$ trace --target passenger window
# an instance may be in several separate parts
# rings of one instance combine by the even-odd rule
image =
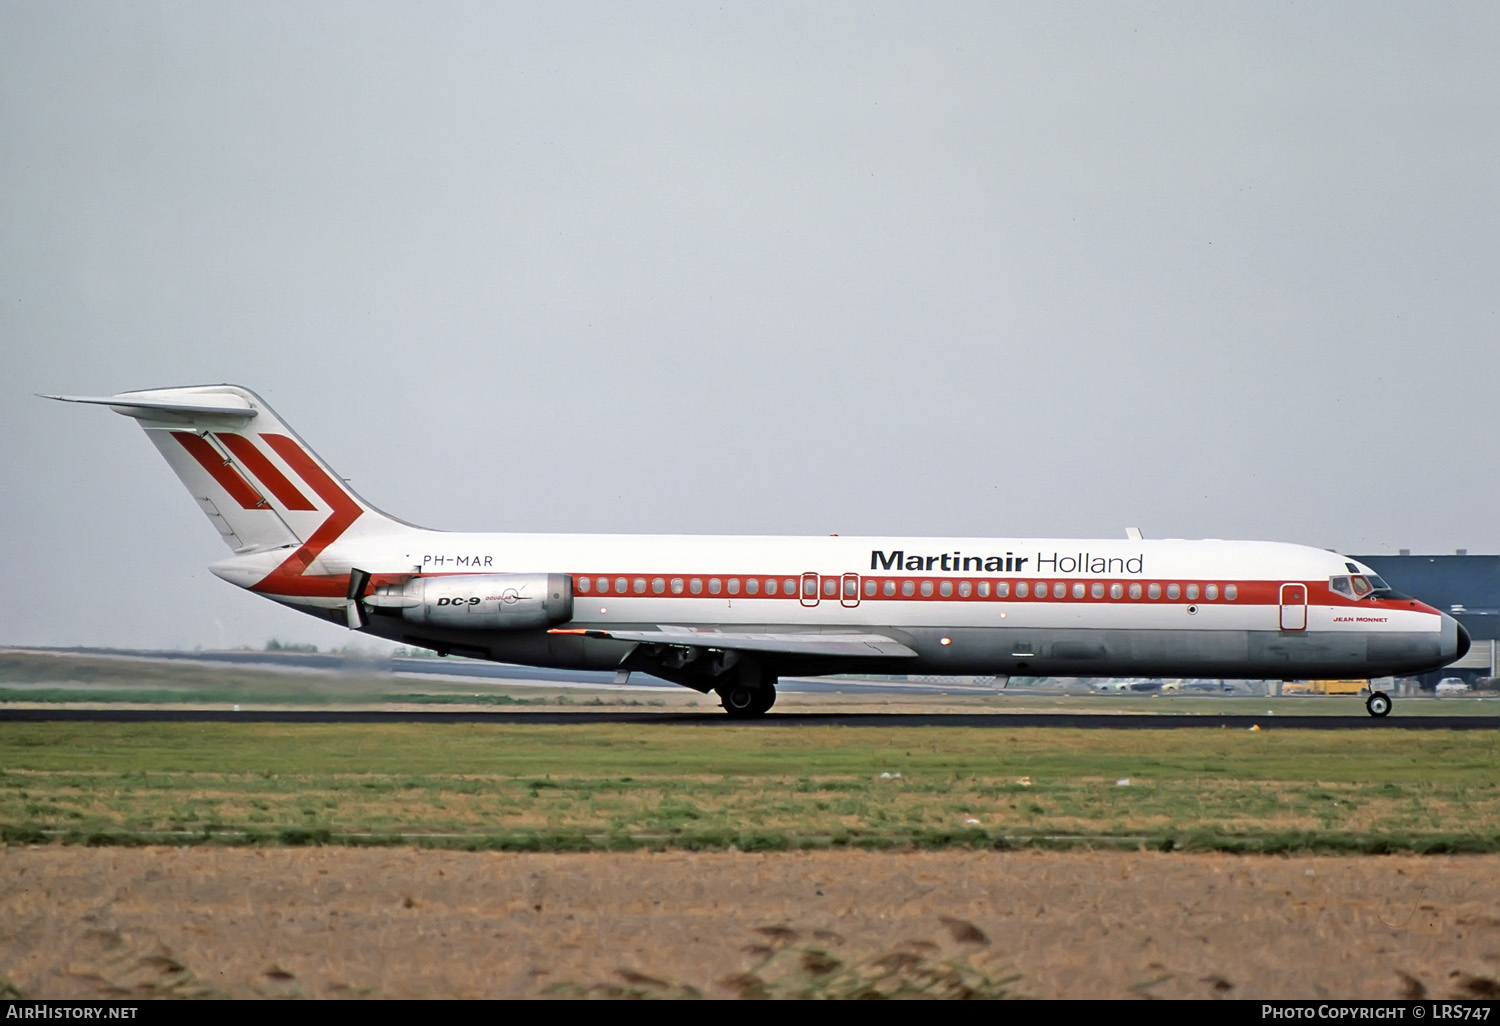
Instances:
[[[1123,596],[1123,586],[1117,582],[1110,585],[1109,593],[1111,599],[1121,599]]]
[[[732,578],[728,580],[727,587],[728,594],[733,595],[738,595],[740,592],[740,580],[737,578]]]
[[[803,579],[803,586],[802,593],[804,598],[817,598],[817,585],[816,580],[810,576]]]
[[[755,595],[759,593],[759,580],[755,578],[746,579],[745,586],[746,593],[750,595]]]
[[[615,578],[614,591],[618,594],[624,594],[627,592],[628,584],[627,579],[623,577]]]
[[[1189,600],[1197,600],[1199,596],[1199,588],[1197,584],[1188,584],[1186,587],[1186,598]]]
[[[1009,596],[1009,582],[1004,581],[996,582],[995,589],[995,594],[997,598],[1004,598]]]
[[[666,581],[659,577],[653,579],[651,587],[654,594],[663,594],[666,589]]]
[[[933,593],[933,582],[930,580],[923,580],[921,583],[921,595],[924,597],[930,597]]]
[[[643,578],[636,578],[633,583],[632,587],[635,594],[643,594],[646,592],[647,584],[646,580]]]
[[[1085,585],[1081,582],[1079,582],[1074,584],[1072,589],[1074,598],[1080,599],[1084,597],[1085,593]]]
[[[959,587],[959,596],[962,598],[970,597],[972,593],[972,585],[968,580],[960,582]]]
[[[1161,586],[1157,583],[1152,583],[1148,585],[1147,592],[1149,598],[1153,600],[1160,599],[1162,592]]]
[[[768,579],[765,583],[765,594],[768,596],[773,596],[777,594],[778,590],[778,585],[776,579]]]
[[[942,597],[950,597],[953,592],[953,583],[949,580],[943,580],[940,585],[939,592]]]
[[[907,579],[902,582],[901,589],[903,597],[912,597],[915,593],[915,583],[912,579]]]
[[[896,595],[896,582],[891,579],[887,579],[884,583],[882,587],[883,594],[888,597]]]
[[[1179,598],[1180,594],[1180,588],[1178,584],[1173,583],[1168,585],[1167,590],[1167,597],[1171,600],[1175,600]]]
[[[827,597],[837,597],[838,593],[838,579],[829,577],[823,579],[823,594]]]
[[[783,594],[790,596],[796,595],[796,583],[794,579],[785,579],[783,582]]]
[[[986,581],[980,581],[978,584],[978,596],[982,598],[987,598],[990,594],[990,582]]]
[[[1225,586],[1224,593],[1226,601],[1234,601],[1237,597],[1237,586],[1232,584]]]
[[[718,595],[722,589],[722,583],[720,579],[716,578],[711,578],[708,583],[709,594]]]
[[[1046,598],[1048,595],[1048,588],[1046,582],[1037,582],[1034,588],[1035,596],[1039,598]],[[1062,598],[1062,593],[1060,589],[1057,596]]]
[[[1210,584],[1205,587],[1205,598],[1210,601],[1217,600],[1219,590],[1217,584]]]
[[[864,583],[864,593],[866,597],[875,597],[877,593],[877,582],[872,579],[867,579]]]
[[[1092,598],[1099,599],[1104,596],[1104,586],[1102,582],[1094,582],[1090,587],[1090,593]]]
[[[698,595],[702,593],[703,587],[702,579],[694,577],[689,581],[689,591],[694,595]]]
[[[1139,600],[1142,596],[1142,589],[1140,583],[1133,583],[1129,585],[1129,597],[1133,600]]]
[[[855,598],[858,594],[858,588],[857,581],[851,577],[844,579],[843,585],[843,597],[848,598]]]
[[[1024,580],[1016,583],[1015,593],[1018,598],[1024,598],[1028,596],[1028,584]]]
[[[582,577],[577,579],[576,589],[581,593],[587,594],[590,590],[590,579],[587,577]]]

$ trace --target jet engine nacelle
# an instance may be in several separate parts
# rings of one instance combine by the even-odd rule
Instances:
[[[384,587],[364,600],[367,606],[400,609],[402,617],[410,623],[465,629],[516,630],[544,628],[571,620],[573,608],[572,577],[562,574],[494,574],[416,578],[401,586]]]

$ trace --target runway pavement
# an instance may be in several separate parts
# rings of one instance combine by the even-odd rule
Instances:
[[[774,712],[755,720],[733,720],[721,712],[678,712],[622,710],[565,712],[554,711],[424,710],[303,710],[83,709],[58,706],[54,708],[0,708],[0,722],[229,723],[315,723],[546,724],[550,725],[627,724],[650,728],[668,728],[681,725],[765,728],[769,729],[835,725],[852,727],[913,728],[917,727],[1011,729],[1033,727],[1116,730],[1202,729],[1321,730],[1500,730],[1500,716],[1395,716],[1379,719],[1365,715],[1335,716],[1160,715],[1097,713],[828,713]]]

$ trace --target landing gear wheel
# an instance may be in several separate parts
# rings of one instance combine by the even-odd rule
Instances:
[[[1373,691],[1366,702],[1366,708],[1370,715],[1377,718],[1387,716],[1390,712],[1393,704],[1390,696],[1383,692]]]
[[[764,715],[774,703],[776,696],[774,684],[767,683],[759,687],[753,687],[743,684],[734,684],[719,690],[721,704],[731,718],[750,718]]]
[[[757,715],[763,711],[757,708],[760,697],[757,689],[741,684],[736,684],[724,688],[719,691],[722,706],[731,718],[747,718]]]

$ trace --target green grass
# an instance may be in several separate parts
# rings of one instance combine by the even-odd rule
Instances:
[[[1500,851],[1500,738],[1488,732],[974,729],[809,726],[790,731],[731,726],[342,724],[338,725],[0,723],[0,839],[13,843],[400,843],[515,850],[593,850],[649,847],[760,850],[836,847],[909,848],[1092,844],[1251,851]]]

